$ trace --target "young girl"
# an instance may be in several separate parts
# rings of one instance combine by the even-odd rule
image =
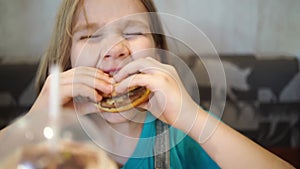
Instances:
[[[64,0],[60,9],[54,35],[47,51],[41,63],[38,75],[38,85],[40,92],[38,97],[28,114],[47,112],[48,108],[49,84],[51,77],[48,72],[50,64],[59,63],[63,70],[60,76],[61,105],[64,109],[83,114],[89,114],[91,118],[97,115],[94,119],[105,138],[104,147],[109,147],[108,154],[123,168],[220,168],[293,168],[289,164],[269,152],[221,122],[209,138],[202,136],[206,129],[205,125],[209,123],[216,124],[218,120],[211,116],[195,103],[184,88],[175,70],[172,66],[162,63],[165,58],[157,53],[157,49],[166,50],[167,46],[163,35],[150,32],[163,32],[157,16],[146,12],[156,12],[155,8],[151,0]],[[103,95],[115,92],[120,93],[132,86],[144,86],[152,92],[148,102],[138,106],[148,111],[146,113],[133,109],[124,112],[116,113],[101,112],[94,104],[101,100]],[[166,125],[171,126],[166,138],[165,131]],[[117,131],[118,134],[111,132],[105,132],[105,126],[107,131]],[[128,142],[128,137],[137,139]],[[143,138],[154,138],[144,142]],[[76,99],[74,98],[89,98],[87,99]],[[156,137],[159,133],[161,137]]]

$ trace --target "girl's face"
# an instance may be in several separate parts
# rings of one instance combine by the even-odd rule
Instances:
[[[71,63],[72,67],[85,66],[98,68],[107,73],[112,74],[120,70],[125,65],[132,61],[142,57],[155,57],[153,50],[145,50],[155,48],[154,40],[150,32],[149,18],[147,14],[136,14],[147,12],[147,10],[139,0],[86,0],[84,5],[85,11],[81,10],[73,29],[73,34],[71,50]],[[119,114],[102,113],[107,120],[114,123],[119,123],[129,118],[129,119],[133,118],[135,113],[127,112]]]

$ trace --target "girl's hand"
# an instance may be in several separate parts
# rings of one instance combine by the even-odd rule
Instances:
[[[124,91],[129,87],[134,86],[144,86],[151,90],[152,94],[148,102],[141,106],[151,112],[155,116],[161,120],[175,127],[185,131],[189,130],[194,121],[197,114],[198,106],[192,99],[185,89],[174,67],[166,64],[163,64],[156,60],[150,57],[138,59],[128,64],[121,69],[114,77],[115,81],[120,83],[115,89],[116,93],[120,93]]]
[[[113,79],[109,77],[106,73],[98,69],[89,67],[77,67],[72,69],[71,69],[64,72],[60,73],[60,98],[61,104],[63,108],[70,108],[74,109],[74,98],[86,98],[81,102],[77,103],[81,113],[89,113],[98,111],[94,105],[94,104],[102,99],[101,92],[106,93],[111,93],[113,88],[111,84]],[[52,75],[49,75],[46,80],[44,85],[38,97],[35,102],[30,111],[39,112],[44,111],[48,111],[49,97],[50,93],[50,82],[52,78]]]

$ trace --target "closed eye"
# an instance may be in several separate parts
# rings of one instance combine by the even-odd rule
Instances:
[[[132,38],[140,36],[144,36],[144,33],[140,32],[133,32],[131,33],[125,33],[122,35],[126,38]]]
[[[91,39],[97,38],[101,36],[102,35],[90,35],[86,36],[82,36],[81,35],[80,40]]]

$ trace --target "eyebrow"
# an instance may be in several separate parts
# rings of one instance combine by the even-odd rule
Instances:
[[[90,28],[91,32],[94,32],[101,28],[101,27],[102,26],[97,23],[89,23],[87,24],[83,24],[79,25],[74,28],[73,33],[74,34],[81,31],[85,30],[89,30]],[[144,22],[140,20],[127,20],[126,22],[125,20],[124,28],[135,26],[142,26],[143,28],[150,29],[148,24],[146,23],[148,22]]]
[[[93,32],[99,29],[100,27],[100,25],[96,23],[91,23],[87,24],[83,24],[79,25],[74,28],[73,33],[74,34],[81,31],[91,29],[92,33]]]
[[[139,20],[130,20],[128,21],[127,21],[124,27],[126,28],[127,27],[142,26],[144,28],[150,29],[149,28],[148,22],[144,22]]]

